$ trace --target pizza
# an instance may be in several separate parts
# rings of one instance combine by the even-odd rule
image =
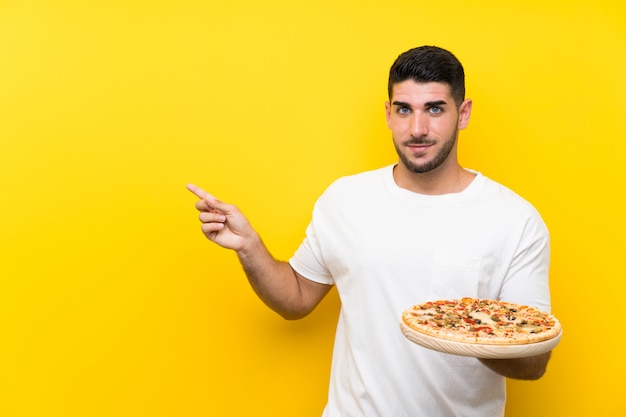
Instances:
[[[559,321],[551,314],[532,307],[496,300],[478,299],[465,297],[461,299],[431,301],[408,308],[402,313],[401,324],[413,331],[443,340],[473,344],[496,345],[515,345],[530,344],[549,340],[559,336],[561,329]]]

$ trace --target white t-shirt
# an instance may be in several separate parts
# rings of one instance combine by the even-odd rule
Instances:
[[[336,332],[328,402],[323,417],[451,417],[455,416],[498,417],[503,415],[505,399],[505,380],[475,359],[430,351],[407,340],[399,330],[400,312],[413,305],[427,300],[468,296],[503,300],[530,305],[546,310],[551,309],[548,283],[549,239],[547,228],[535,209],[515,193],[478,173],[471,184],[463,192],[436,196],[417,194],[398,187],[393,179],[393,165],[380,169],[342,178],[333,183],[316,202],[306,238],[290,261],[293,268],[309,280],[337,286],[342,305]]]

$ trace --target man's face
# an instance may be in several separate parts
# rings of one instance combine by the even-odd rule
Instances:
[[[471,100],[464,101],[458,109],[450,93],[450,89],[447,84],[438,82],[416,83],[412,79],[393,85],[391,101],[386,103],[387,124],[392,133],[394,144],[400,160],[406,169],[415,173],[424,173],[429,172],[439,167],[447,161],[453,150],[454,161],[449,161],[456,163],[456,141],[458,134],[458,130],[467,127],[471,110]]]

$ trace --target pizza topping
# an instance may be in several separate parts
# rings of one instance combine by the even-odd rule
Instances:
[[[436,337],[472,343],[498,344],[531,343],[549,339],[559,334],[560,330],[560,323],[550,314],[528,306],[523,306],[496,300],[464,298],[459,300],[440,300],[424,303],[413,307],[405,311],[402,316],[404,323],[414,330]]]

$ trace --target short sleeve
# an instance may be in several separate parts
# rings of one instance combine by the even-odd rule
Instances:
[[[550,299],[549,278],[548,280],[550,257],[550,242],[548,230],[538,214],[528,220],[524,228],[523,236],[503,283],[499,297],[504,300],[521,304],[530,305],[545,311],[550,311],[551,307]]]
[[[315,223],[316,219],[315,211],[314,209],[313,219],[307,228],[305,238],[289,262],[296,272],[308,279],[320,283],[330,285],[334,284],[333,278],[325,264],[324,259],[316,231]]]

